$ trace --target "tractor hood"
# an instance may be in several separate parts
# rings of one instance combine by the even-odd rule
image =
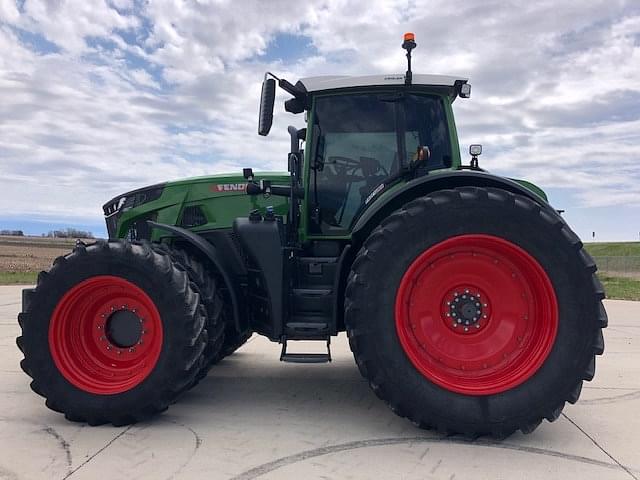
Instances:
[[[102,206],[110,238],[122,238],[125,232],[131,230],[144,230],[147,219],[172,224],[178,224],[184,208],[191,205],[204,209],[211,218],[217,217],[218,221],[207,221],[206,225],[212,228],[230,227],[230,221],[225,220],[221,223],[222,212],[244,215],[257,206],[252,205],[252,200],[245,192],[247,181],[240,172],[187,178],[156,184],[130,191],[116,196]],[[267,179],[276,184],[288,184],[291,178],[287,172],[277,172],[261,173],[254,173],[255,180]],[[272,199],[268,202],[273,205],[284,203],[285,199]],[[214,200],[219,207],[211,207]]]
[[[130,209],[157,199],[161,196],[166,187],[178,187],[183,188],[193,185],[210,184],[209,190],[213,193],[228,193],[235,192],[239,194],[245,194],[246,179],[240,174],[227,173],[205,176],[191,177],[174,181],[155,184],[137,189],[118,195],[107,202],[103,206],[104,215],[107,217],[120,211]],[[286,172],[259,172],[255,174],[255,180],[266,179],[276,182],[288,182],[290,175]]]

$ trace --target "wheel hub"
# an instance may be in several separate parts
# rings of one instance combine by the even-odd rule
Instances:
[[[485,327],[489,320],[490,306],[487,294],[482,292],[478,286],[459,286],[446,294],[443,300],[442,317],[446,325],[458,333],[464,334],[473,333],[479,331]]]
[[[127,309],[123,309],[114,312],[108,318],[106,322],[105,329],[106,335],[109,342],[121,348],[128,348],[138,344],[142,336],[142,320],[131,310]]]

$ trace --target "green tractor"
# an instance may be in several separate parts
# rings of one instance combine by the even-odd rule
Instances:
[[[528,182],[495,176],[478,167],[479,144],[470,146],[471,163],[462,165],[452,108],[454,100],[471,96],[466,78],[411,74],[411,50],[417,45],[409,33],[403,42],[409,66],[405,75],[331,76],[301,79],[294,85],[267,72],[262,89],[258,134],[267,135],[272,124],[276,85],[292,96],[284,105],[288,112],[305,115],[306,129],[288,128],[291,139],[287,173],[254,173],[249,167],[241,174],[215,175],[159,184],[122,194],[103,205],[110,239],[87,245],[79,241],[72,252],[55,260],[50,270],[39,275],[36,288],[24,290],[18,345],[24,354],[21,366],[32,379],[31,388],[46,399],[46,406],[77,422],[122,425],[145,419],[166,409],[179,395],[198,383],[212,366],[238,349],[254,332],[282,345],[281,361],[315,363],[330,361],[330,338],[346,331],[358,368],[375,393],[396,413],[423,427],[454,434],[506,436],[515,431],[532,432],[543,419],[556,420],[567,402],[577,402],[583,381],[594,377],[595,359],[604,349],[602,330],[608,324],[594,262],[541,189]],[[295,340],[322,341],[327,353],[291,353],[290,346]]]

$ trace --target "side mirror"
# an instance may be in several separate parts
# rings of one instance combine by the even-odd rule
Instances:
[[[276,81],[272,78],[265,78],[262,85],[262,88],[260,104],[259,119],[258,134],[262,136],[268,135],[272,125],[275,99]]]

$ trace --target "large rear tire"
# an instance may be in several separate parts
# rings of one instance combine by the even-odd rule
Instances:
[[[602,328],[606,327],[607,317],[601,302],[605,293],[595,274],[595,265],[580,241],[556,212],[527,198],[498,189],[471,187],[438,191],[411,202],[384,220],[370,235],[354,260],[346,291],[346,324],[351,347],[360,370],[378,396],[387,402],[394,411],[424,428],[436,428],[444,433],[461,433],[471,437],[487,434],[502,438],[519,429],[528,434],[544,419],[556,420],[566,401],[573,403],[578,400],[583,380],[592,380],[595,370],[595,357],[604,351]]]
[[[201,368],[201,356],[207,341],[203,311],[200,307],[200,300],[185,271],[174,263],[168,255],[152,250],[149,245],[117,241],[100,242],[88,246],[80,245],[67,255],[57,258],[49,272],[42,272],[28,307],[18,316],[22,334],[16,341],[25,356],[20,365],[32,379],[31,388],[45,398],[47,407],[64,414],[68,419],[96,425],[109,422],[115,425],[124,425],[145,419],[158,412],[165,410],[195,378]]]

